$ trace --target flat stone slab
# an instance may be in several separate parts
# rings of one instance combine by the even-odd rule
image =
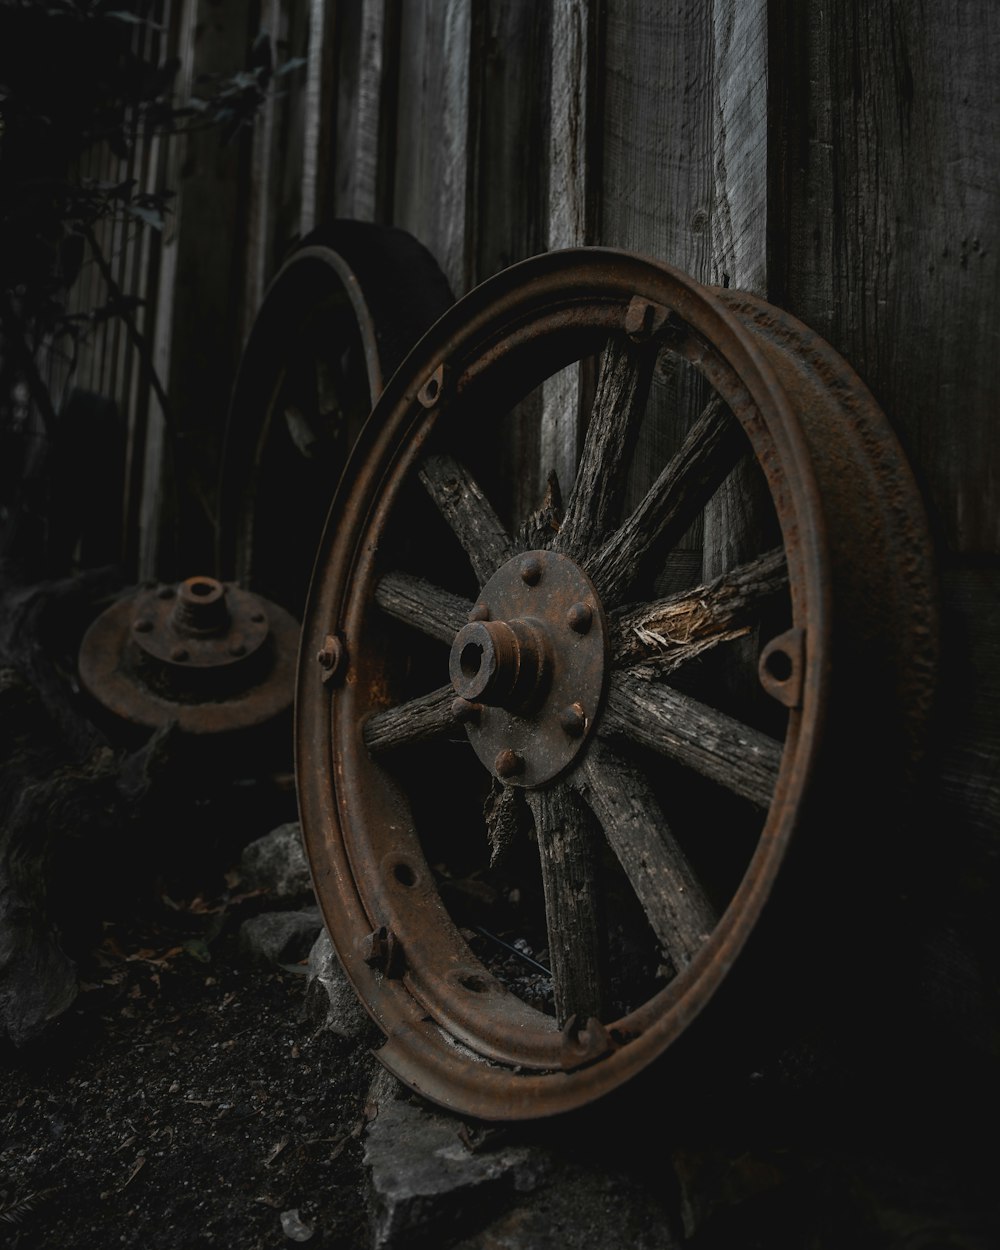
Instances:
[[[376,1116],[367,1128],[364,1163],[369,1175],[369,1203],[372,1221],[373,1250],[414,1250],[417,1246],[447,1245],[510,1207],[520,1195],[533,1191],[551,1169],[548,1152],[531,1145],[504,1146],[498,1149],[477,1149],[463,1140],[463,1121],[416,1102],[381,1098]]]

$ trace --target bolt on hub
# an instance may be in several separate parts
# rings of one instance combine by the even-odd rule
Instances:
[[[534,789],[565,771],[583,747],[603,695],[607,634],[598,595],[589,578],[572,559],[552,551],[538,550],[515,557],[502,566],[482,589],[471,621],[457,632],[450,652],[449,673],[457,697],[451,708],[455,721],[465,725],[471,745],[490,772],[504,783]]]

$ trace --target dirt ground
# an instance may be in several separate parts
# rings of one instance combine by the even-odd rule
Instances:
[[[7,1055],[0,1125],[0,1243],[17,1250],[45,1247],[141,1246],[146,1250],[201,1246],[266,1247],[291,1244],[298,1225],[313,1229],[312,1246],[356,1247],[368,1244],[366,1215],[360,1191],[364,1096],[373,1062],[365,1050],[316,1027],[305,1012],[305,967],[262,965],[239,949],[239,924],[267,904],[259,895],[241,897],[234,891],[229,897],[161,900],[145,914],[103,926],[103,937],[81,968],[83,991],[74,1007],[41,1042]]]
[[[87,942],[77,950],[81,991],[75,1005],[38,1040],[0,1052],[0,1245],[16,1250],[124,1247],[175,1250],[207,1246],[254,1250],[306,1242],[316,1248],[368,1250],[375,1225],[365,1161],[365,1129],[379,1109],[367,1099],[377,1066],[364,1041],[349,1041],[320,1026],[317,995],[307,996],[305,962],[267,963],[247,952],[239,936],[244,923],[262,913],[302,907],[303,898],[277,899],[235,872],[244,845],[295,814],[290,793],[266,805],[252,788],[239,784],[197,804],[179,789],[172,809],[159,800],[160,841],[123,866],[121,845],[91,865],[77,892],[97,907],[97,883],[115,866],[119,878],[104,885]],[[713,1094],[723,1119],[707,1120],[712,1085],[685,1097],[687,1056],[671,1056],[682,1078],[619,1093],[585,1118],[486,1131],[489,1151],[513,1144],[542,1152],[547,1178],[504,1210],[465,1194],[461,1222],[441,1207],[391,1245],[472,1250],[570,1250],[690,1247],[699,1250],[991,1250],[1000,1243],[999,1158],[993,1139],[995,1088],[969,1060],[904,1028],[881,1039],[858,1021],[856,1054],[826,1046],[786,1050],[769,1066],[746,1068]],[[479,1150],[480,1133],[457,1122],[451,1136]],[[871,1113],[880,1098],[894,1108],[888,1117]],[[226,835],[212,843],[209,833],[225,825]]]

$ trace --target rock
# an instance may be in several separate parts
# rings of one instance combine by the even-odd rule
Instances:
[[[310,873],[302,846],[300,826],[296,821],[282,825],[247,845],[242,854],[239,870],[244,889],[265,889],[275,898],[298,898],[312,893]]]
[[[547,1179],[545,1185],[510,1208],[485,1228],[455,1245],[452,1250],[593,1250],[678,1250],[682,1243],[661,1204],[646,1189],[627,1176],[593,1167],[562,1163]]]
[[[244,922],[240,930],[241,946],[250,953],[268,961],[278,963],[294,963],[306,958],[323,924],[318,907],[314,906],[297,911],[264,913]]]
[[[318,1026],[327,1028],[341,1036],[371,1044],[375,1041],[376,1027],[362,1007],[340,964],[328,934],[324,929],[316,940],[309,954],[306,999],[306,1010]]]
[[[462,1139],[463,1121],[412,1101],[381,1100],[376,1118],[367,1127],[364,1163],[368,1171],[373,1250],[405,1250],[409,1247],[447,1244],[478,1227],[510,1206],[511,1200],[538,1187],[551,1167],[548,1153],[537,1146],[525,1145],[473,1149]]]
[[[305,1242],[311,1239],[315,1230],[312,1226],[301,1221],[299,1209],[295,1208],[280,1213],[280,1220],[283,1233],[289,1239],[298,1242]]]

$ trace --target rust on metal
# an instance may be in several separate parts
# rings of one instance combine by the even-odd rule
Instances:
[[[361,437],[330,512],[305,613],[296,706],[296,761],[302,825],[325,919],[346,972],[386,1040],[377,1057],[402,1080],[445,1107],[487,1119],[533,1118],[565,1112],[611,1092],[667,1050],[716,996],[750,938],[780,876],[826,744],[861,698],[886,738],[918,739],[936,656],[936,623],[925,521],[911,477],[886,420],[847,364],[802,325],[753,297],[711,290],[666,265],[604,249],[581,249],[532,258],[484,283],[440,319],[389,383]],[[557,371],[637,336],[669,359],[656,375],[689,368],[715,397],[675,457],[666,462],[646,502],[677,544],[732,464],[712,458],[734,423],[766,486],[788,572],[779,620],[767,616],[760,679],[777,701],[762,698],[779,744],[766,812],[746,807],[747,856],[715,892],[719,905],[690,959],[672,960],[650,928],[658,883],[643,856],[672,837],[667,821],[654,824],[656,793],[638,769],[653,748],[637,734],[612,803],[600,790],[597,761],[613,760],[607,723],[620,664],[607,658],[606,618],[643,606],[622,593],[601,601],[589,569],[601,550],[523,551],[473,582],[435,564],[437,547],[417,544],[407,525],[427,447],[460,450],[469,431],[511,409]],[[603,868],[617,854],[620,889],[629,847],[646,838],[628,877],[656,975],[637,995],[581,1011],[562,1028],[552,1009],[503,979],[449,909],[451,837],[466,858],[485,857],[470,879],[482,890],[491,846],[516,837],[530,808],[547,891],[600,819],[605,835],[591,869],[577,856],[571,886],[610,906]],[[410,703],[423,717],[412,766],[366,748],[363,728],[372,710]],[[374,594],[381,578],[399,567],[440,592],[448,612],[426,611],[424,620],[387,619]],[[352,641],[350,677],[329,695],[317,680],[313,659],[333,630]],[[380,972],[383,931],[406,953],[405,972],[396,978]],[[457,811],[461,782],[487,810],[487,828]],[[655,779],[671,797],[691,742],[680,734],[668,777]],[[702,826],[699,871],[711,871],[712,830]],[[704,725],[719,728],[711,707],[698,704]],[[666,709],[657,741],[673,742]],[[407,651],[407,629],[424,636]],[[548,928],[551,950],[562,935]]]
[[[602,702],[607,648],[606,630],[596,591],[584,571],[566,556],[544,549],[520,555],[504,564],[480,591],[479,605],[488,615],[464,626],[457,634],[450,651],[449,676],[459,700],[469,739],[479,759],[500,781],[532,789],[552,780],[568,768],[585,743],[592,721],[582,709],[596,709]],[[475,715],[465,715],[465,702],[478,708]]]
[[[433,408],[440,402],[445,388],[446,378],[446,364],[440,364],[431,374],[421,387],[418,393],[418,400],[426,408]]]
[[[257,595],[207,576],[195,576],[176,584],[142,589],[112,605],[93,622],[82,641],[78,665],[83,686],[102,704],[127,722],[153,728],[175,721],[183,731],[194,734],[220,733],[262,724],[289,708],[293,697],[298,625],[288,612]]]
[[[789,708],[796,708],[801,705],[804,662],[806,640],[805,629],[793,628],[770,640],[760,654],[758,668],[759,678],[764,689],[780,703]]]

